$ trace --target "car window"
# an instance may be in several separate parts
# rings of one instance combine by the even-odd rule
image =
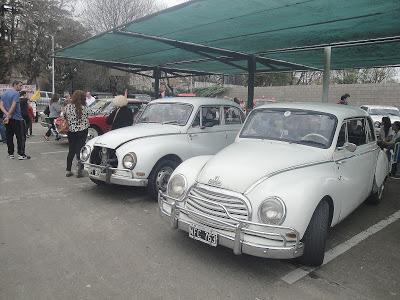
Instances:
[[[211,106],[207,107],[202,107],[202,126],[208,127],[212,127],[217,126],[221,124],[220,111],[220,110],[219,106]]]
[[[353,119],[348,121],[348,127],[347,125],[348,135],[348,142],[354,144],[358,146],[365,144],[366,144],[366,138],[365,123],[365,119]]]
[[[224,113],[225,123],[227,125],[240,124],[242,123],[241,116],[241,110],[235,107],[225,106],[224,109]]]
[[[371,142],[376,140],[374,133],[374,127],[372,121],[372,119],[368,118],[367,117],[368,122],[367,123],[367,133],[368,141]]]
[[[47,96],[45,92],[40,92],[40,97],[46,98]]]
[[[365,111],[368,111],[368,108],[364,106],[359,107]]]
[[[143,112],[140,116],[139,123],[152,123],[173,124],[181,126],[185,126],[192,113],[193,107],[192,105],[184,103],[165,103],[160,102],[147,105]]]
[[[341,128],[339,134],[337,142],[337,148],[342,147],[343,147],[346,142],[346,123],[344,123]]]
[[[196,116],[193,121],[192,126],[193,127],[199,127],[200,125],[200,110],[199,110],[196,115]]]

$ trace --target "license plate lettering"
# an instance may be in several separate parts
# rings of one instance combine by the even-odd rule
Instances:
[[[212,230],[208,228],[190,225],[189,230],[189,237],[203,242],[212,246],[217,246],[217,234],[212,232]]]

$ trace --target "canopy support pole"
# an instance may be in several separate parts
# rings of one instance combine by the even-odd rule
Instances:
[[[253,108],[254,92],[255,77],[256,69],[256,61],[257,63],[255,56],[251,55],[248,60],[248,92],[247,107],[250,111]]]
[[[159,86],[161,74],[159,67],[155,67],[153,72],[154,82],[154,87],[155,99],[157,99],[159,94]]]
[[[323,89],[322,102],[328,102],[329,90],[330,77],[331,61],[331,47],[329,46],[324,48],[324,64],[323,83]]]

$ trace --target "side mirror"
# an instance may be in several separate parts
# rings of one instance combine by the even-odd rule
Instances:
[[[356,145],[353,143],[348,143],[346,144],[345,144],[344,148],[351,152],[353,152],[357,149],[357,145]]]

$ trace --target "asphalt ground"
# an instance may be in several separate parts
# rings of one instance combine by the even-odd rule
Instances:
[[[159,215],[157,203],[148,197],[144,189],[116,186],[98,187],[87,178],[65,177],[65,171],[67,144],[53,141],[43,142],[41,135],[46,131],[35,123],[33,137],[27,140],[27,153],[33,157],[28,161],[8,160],[5,145],[0,144],[0,299],[400,299],[400,181],[389,180],[386,186],[384,202],[377,206],[362,205],[344,221],[330,231],[327,249],[334,249],[331,260],[318,269],[303,268],[292,261],[264,259],[244,255],[236,256],[228,249],[221,247],[213,248],[187,237],[187,233],[171,230]],[[296,278],[293,274],[304,274]]]

